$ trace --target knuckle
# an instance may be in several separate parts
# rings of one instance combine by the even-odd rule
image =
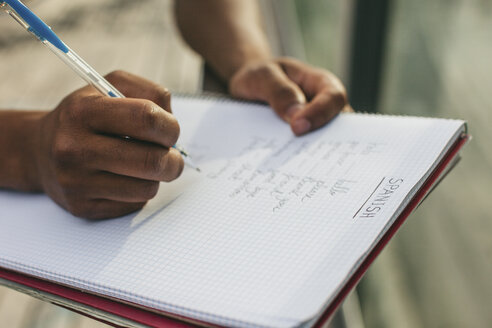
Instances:
[[[163,142],[169,147],[175,144],[179,137],[180,133],[180,127],[176,118],[172,115],[163,112],[162,109],[150,100],[139,100],[140,108],[135,111],[135,115],[139,117],[135,119],[141,122],[142,127],[148,131],[153,131],[157,135],[161,136]]]
[[[80,217],[87,217],[88,215],[88,213],[85,207],[78,204],[78,202],[72,201],[68,201],[66,205],[66,209],[75,216]]]
[[[334,79],[332,75],[327,71],[320,71],[315,74],[314,74],[312,78],[315,85],[325,86],[326,87],[327,86],[332,89],[337,89],[336,83],[334,83]]]
[[[280,56],[276,58],[276,62],[280,63],[281,64],[293,61],[294,59],[294,58],[287,56]]]
[[[79,158],[80,152],[75,142],[69,137],[63,134],[56,136],[52,144],[51,151],[51,155],[53,159],[55,166],[59,168],[63,168],[72,163],[76,162]]]
[[[301,65],[305,66],[306,64],[292,57],[284,56],[280,56],[282,57],[279,57],[275,60],[285,72],[289,67]]]
[[[90,218],[94,219],[96,214],[91,205],[89,200],[84,199],[81,197],[70,197],[65,200],[64,208],[68,211],[73,215],[77,217],[84,218]]]
[[[146,154],[144,162],[144,169],[152,174],[156,176],[161,176],[165,170],[167,165],[167,159],[168,159],[163,152],[154,150],[149,150]]]
[[[333,96],[334,100],[335,100],[340,104],[344,106],[348,102],[348,98],[346,89],[341,81],[334,75],[330,72],[326,72],[328,73],[322,75],[322,77],[326,79],[326,84],[330,86],[329,90],[330,90]]]
[[[167,130],[168,130],[169,136],[169,143],[171,146],[175,144],[179,138],[180,132],[180,126],[177,120],[174,116],[172,116],[169,121],[169,126]]]
[[[165,175],[163,181],[166,182],[170,182],[176,179],[180,176],[184,169],[184,160],[178,150],[174,149],[172,149],[169,153],[169,155],[171,163],[168,164],[169,170]]]
[[[275,91],[275,96],[277,99],[281,99],[286,101],[288,99],[289,101],[292,97],[293,98],[297,99],[297,94],[293,87],[288,85],[287,85],[283,84],[285,85],[280,85]]]
[[[155,94],[155,98],[158,104],[162,104],[162,105],[166,106],[170,103],[171,95],[170,91],[166,88],[159,86],[158,86],[154,89]],[[171,110],[171,108],[163,108],[166,110],[170,112]]]
[[[83,112],[84,105],[82,97],[79,97],[72,95],[66,98],[62,101],[61,106],[62,110],[60,114],[60,122],[68,122],[77,121],[81,116]]]
[[[141,117],[139,119],[144,128],[147,129],[154,130],[160,128],[160,119],[156,109],[155,105],[152,101],[148,100],[139,100],[139,108],[134,112]]]
[[[72,94],[64,99],[61,104],[60,121],[62,123],[72,123],[79,124],[85,121],[91,109],[97,101],[101,96],[97,95],[91,95],[83,96]]]
[[[127,73],[125,71],[121,70],[115,70],[106,75],[106,79],[110,80],[119,79],[127,75]]]
[[[336,91],[332,93],[332,99],[337,109],[341,110],[347,103],[348,102],[347,95],[345,91],[346,90],[336,90]]]
[[[270,63],[266,64],[262,64],[255,66],[251,68],[251,73],[257,78],[268,78],[273,76],[276,66]]]
[[[159,182],[147,182],[142,185],[141,195],[142,199],[148,200],[153,198],[156,196],[159,189]]]

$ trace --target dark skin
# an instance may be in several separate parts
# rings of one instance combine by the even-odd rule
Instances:
[[[117,99],[104,96],[88,85],[66,97],[52,112],[1,112],[0,117],[0,135],[3,140],[14,140],[18,142],[9,149],[15,154],[0,175],[3,187],[27,191],[44,191],[58,204],[77,216],[94,219],[119,216],[139,209],[157,193],[160,181],[172,181],[181,174],[184,164],[181,155],[172,147],[179,137],[179,125],[170,111],[170,95],[167,90],[149,81],[124,72],[115,72],[105,77],[130,99]],[[10,137],[20,131],[24,134],[22,140]],[[19,122],[19,126],[9,126],[10,121]],[[130,136],[129,140],[121,136]]]
[[[184,38],[215,70],[228,84],[229,91],[233,96],[250,100],[260,100],[268,103],[282,119],[289,123],[293,132],[298,136],[323,126],[343,109],[349,110],[345,88],[338,78],[327,70],[316,68],[291,58],[276,58],[272,57],[265,35],[261,27],[258,7],[256,1],[218,0],[180,0],[175,2],[177,23]],[[206,31],[206,33],[196,33],[196,31]]]
[[[0,187],[22,191],[44,192],[61,206],[77,216],[92,219],[116,217],[138,210],[157,193],[161,181],[169,182],[180,176],[184,165],[179,152],[172,148],[179,136],[179,124],[171,113],[169,92],[161,86],[134,75],[119,71],[105,77],[128,98],[118,99],[103,96],[90,86],[77,90],[63,99],[53,111],[0,111]],[[323,126],[341,111],[349,109],[345,90],[341,82],[331,72],[310,66],[294,59],[272,57],[259,21],[258,7],[254,1],[223,0],[180,0],[176,2],[177,23],[185,39],[211,66],[227,84],[231,95],[241,98],[267,102],[283,120],[289,123],[294,134],[301,135]]]

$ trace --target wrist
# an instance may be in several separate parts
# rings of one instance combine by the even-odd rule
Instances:
[[[248,96],[243,94],[243,92],[238,92],[238,87],[243,90],[245,86],[250,91],[258,89],[259,84],[255,83],[255,78],[250,77],[261,76],[270,71],[276,64],[275,60],[274,58],[265,56],[266,57],[251,57],[239,64],[231,74],[227,81],[227,85],[229,93],[234,96],[238,96],[244,98],[251,98]],[[248,84],[244,82],[248,80]]]
[[[231,56],[230,60],[224,64],[222,70],[224,73],[222,74],[226,82],[230,83],[231,79],[240,71],[245,69],[248,67],[253,67],[273,60],[272,56],[268,50],[254,49],[250,50],[246,49],[238,53],[234,56]]]
[[[0,176],[0,187],[24,191],[40,191],[42,190],[38,172],[37,158],[36,154],[39,147],[39,142],[38,138],[40,129],[41,121],[46,112],[40,111],[5,111],[0,114],[0,126],[2,143],[0,146],[0,156],[2,160]]]

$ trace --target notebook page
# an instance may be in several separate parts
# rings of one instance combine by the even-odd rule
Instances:
[[[354,267],[369,250],[414,187],[430,169],[451,139],[464,126],[462,121],[353,114],[342,114],[325,128],[300,138],[294,137],[287,125],[279,120],[272,111],[264,106],[175,97],[172,108],[181,124],[180,142],[191,154],[203,173],[187,169],[176,182],[161,185],[160,193],[140,212],[122,218],[93,222],[72,217],[43,195],[29,195],[4,191],[0,192],[0,266],[20,271],[79,288],[140,304],[152,308],[229,326],[263,326],[280,327],[295,326],[314,318],[341,286]]]

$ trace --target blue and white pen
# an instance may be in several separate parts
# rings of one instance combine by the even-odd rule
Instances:
[[[80,77],[93,86],[104,95],[119,98],[126,97],[112,85],[63,42],[45,23],[19,0],[0,0],[0,8],[6,12],[29,32],[31,33],[54,53],[60,59],[77,73]],[[180,145],[175,145],[174,147],[181,153],[186,164],[195,170],[200,171],[196,165],[192,162],[188,153]]]

